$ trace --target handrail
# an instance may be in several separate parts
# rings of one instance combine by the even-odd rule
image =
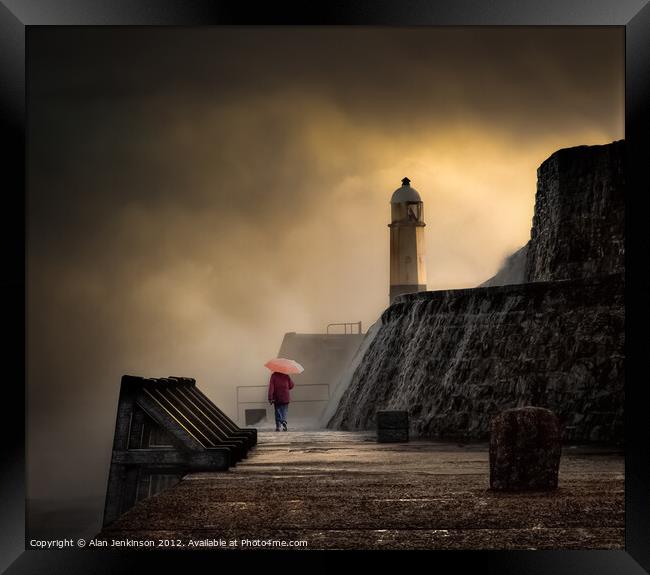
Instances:
[[[261,388],[268,389],[268,384],[266,385],[244,385],[236,386],[236,399],[237,403],[245,403],[239,400],[239,393],[240,389],[253,388]],[[330,396],[330,384],[324,383],[317,383],[313,384],[296,384],[294,388],[299,387],[304,387],[319,386],[326,387],[328,392],[328,399]],[[327,401],[325,400],[294,400],[298,402],[303,401]]]
[[[329,336],[330,332],[330,326],[344,326],[344,334],[348,334],[348,326],[350,326],[350,334],[353,334],[353,327],[355,326],[359,327],[357,333],[360,334],[362,333],[362,322],[361,321],[357,322],[345,322],[331,323],[327,325],[326,332]]]
[[[268,388],[268,385],[240,385],[236,387],[236,401],[237,421],[240,421],[239,414],[240,406],[254,404],[260,405],[261,404],[266,404],[266,399],[255,401],[244,401],[240,400],[240,389],[255,388]],[[327,398],[314,400],[298,400],[292,399],[291,403],[318,403],[316,402],[327,403],[331,399],[330,384],[325,383],[301,384],[296,383],[294,390],[297,387],[310,387],[321,386],[327,388]]]

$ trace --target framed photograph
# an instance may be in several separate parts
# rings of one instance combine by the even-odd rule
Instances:
[[[650,573],[650,476],[645,408],[648,308],[646,220],[650,9],[645,1],[400,4],[396,2],[257,6],[231,2],[0,1],[0,67],[5,168],[5,347],[3,503],[0,568],[11,573],[112,573],[175,564],[184,569],[292,561],[300,568],[338,564],[354,552],[403,568],[405,552],[432,552],[435,569],[486,569],[491,573]],[[25,413],[24,425],[8,415]]]

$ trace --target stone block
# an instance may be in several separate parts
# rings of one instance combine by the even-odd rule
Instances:
[[[381,443],[400,442],[409,442],[409,436],[408,429],[377,429],[377,442]]]
[[[409,422],[407,411],[377,411],[377,425],[378,429],[399,429],[408,428]]]
[[[407,442],[409,439],[409,420],[407,411],[377,411],[377,442]]]
[[[561,430],[559,421],[553,412],[545,408],[529,406],[505,410],[491,421],[489,456],[490,464],[490,488],[496,490],[549,490],[556,489],[558,485],[558,475],[561,452]]]

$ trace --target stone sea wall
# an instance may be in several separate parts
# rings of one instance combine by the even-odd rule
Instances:
[[[551,408],[560,418],[565,441],[623,441],[624,356],[624,140],[601,146],[583,146],[559,150],[540,165],[531,240],[507,260],[501,272],[477,288],[402,295],[381,315],[380,326],[347,384],[327,427],[352,430],[373,429],[377,410],[394,409],[409,410],[413,436],[468,439],[486,439],[490,419],[505,408],[529,405]]]
[[[506,408],[528,405],[547,407],[555,412],[564,426],[564,439],[578,441],[622,441],[623,410],[624,329],[623,274],[614,274],[607,277],[434,292],[404,295],[381,316],[381,326],[358,367],[329,424],[334,429],[355,430],[375,428],[375,411],[389,409],[408,410],[412,432],[414,436],[466,439],[484,439],[488,435],[490,419]]]
[[[479,287],[583,277],[624,271],[624,230],[625,144],[622,140],[601,146],[583,146],[559,150],[542,163],[537,172],[538,182],[531,237],[528,243],[506,258],[496,275],[482,283]]]
[[[507,285],[523,283],[525,279],[528,243],[507,257],[503,263],[497,274],[481,284],[477,287],[485,287],[503,285]]]
[[[606,145],[598,146],[582,146],[559,150],[549,157],[538,169],[535,207],[530,240],[527,251],[524,281],[542,281],[586,277],[624,271],[624,140]]]

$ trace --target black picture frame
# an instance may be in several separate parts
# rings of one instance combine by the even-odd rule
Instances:
[[[647,0],[507,0],[493,1],[449,0],[430,2],[423,0],[361,0],[345,2],[259,3],[207,0],[0,0],[0,105],[2,156],[3,223],[0,227],[3,273],[1,282],[5,339],[1,366],[4,371],[2,433],[3,458],[0,473],[0,569],[8,568],[7,573],[117,573],[181,565],[186,572],[203,564],[214,570],[228,563],[239,568],[252,559],[270,569],[277,560],[283,571],[288,568],[331,569],[349,561],[350,552],[294,552],[277,559],[271,551],[248,553],[189,552],[120,552],[69,550],[25,551],[25,427],[8,416],[8,412],[20,413],[25,408],[25,184],[25,130],[26,122],[25,93],[26,33],[31,26],[130,25],[326,25],[331,24],[420,26],[437,25],[605,25],[626,27],[626,132],[628,172],[626,210],[626,463],[625,551],[494,551],[422,552],[431,569],[439,572],[471,570],[503,574],[626,574],[650,572],[650,428],[646,425],[645,390],[650,355],[644,329],[649,324],[648,287],[645,262],[649,246],[645,205],[650,188],[646,150],[650,150],[648,110],[650,99],[650,7]],[[408,568],[403,552],[381,552],[381,563],[388,568]]]

